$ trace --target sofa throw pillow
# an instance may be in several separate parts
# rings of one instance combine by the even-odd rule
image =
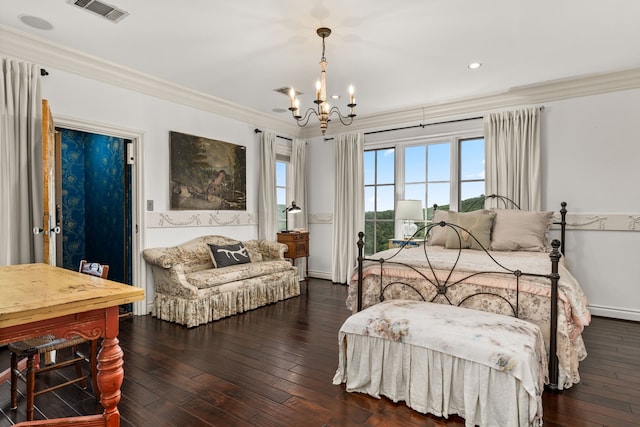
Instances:
[[[249,263],[251,260],[248,252],[244,245],[240,242],[235,244],[225,245],[220,245],[208,244],[211,254],[213,263],[216,268],[220,268],[240,264]]]
[[[527,211],[504,209],[493,209],[496,214],[491,244],[491,249],[498,251],[539,251],[543,252],[547,250],[547,234],[552,222],[553,211]]]
[[[491,232],[493,224],[494,213],[483,210],[464,213],[449,212],[449,222],[465,229],[466,231],[456,228],[447,227],[447,234],[445,248],[452,249],[467,248],[477,250],[489,249],[491,241]]]
[[[448,227],[442,227],[438,225],[434,225],[429,232],[429,236],[427,241],[427,245],[434,246],[445,246],[446,242],[447,234]],[[442,221],[449,222],[449,211],[441,210],[435,210],[433,214],[432,224],[436,224]]]

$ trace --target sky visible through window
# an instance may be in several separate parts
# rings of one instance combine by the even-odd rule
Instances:
[[[451,168],[450,147],[451,143],[445,142],[435,144],[407,147],[405,153],[405,199],[425,200],[425,186],[428,186],[428,199],[425,207],[430,207],[434,204],[445,205],[450,204]],[[484,138],[462,140],[460,148],[460,159],[461,201],[484,193]],[[365,169],[364,174],[365,184],[394,184],[394,171],[395,153],[393,149],[379,151],[377,159],[377,177],[373,151],[365,152]],[[384,190],[378,190],[377,211],[394,210],[394,194],[383,194]],[[365,211],[374,211],[375,192],[365,192]]]

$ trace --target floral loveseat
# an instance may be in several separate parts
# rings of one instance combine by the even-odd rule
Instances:
[[[256,308],[301,294],[297,270],[284,256],[287,246],[277,242],[262,240],[252,240],[241,242],[222,236],[203,236],[173,247],[145,249],[142,256],[152,267],[155,292],[152,315],[159,318],[192,327]]]

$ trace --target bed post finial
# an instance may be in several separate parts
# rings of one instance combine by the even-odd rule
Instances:
[[[357,310],[359,313],[362,309],[362,289],[363,285],[362,280],[362,276],[364,253],[364,232],[360,231],[358,234],[358,240],[357,244],[358,248],[358,259],[357,257],[358,265],[358,273],[357,296]]]

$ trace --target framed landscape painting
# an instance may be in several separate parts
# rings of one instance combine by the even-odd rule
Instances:
[[[169,139],[170,143],[170,183],[171,195],[170,208],[178,210],[246,210],[246,152],[245,147],[222,141],[170,131]]]

